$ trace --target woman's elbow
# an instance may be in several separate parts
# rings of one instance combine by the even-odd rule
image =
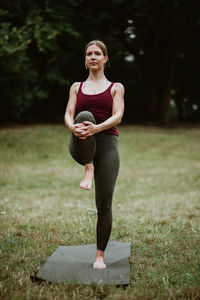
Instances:
[[[122,120],[122,116],[118,116],[117,120],[117,124],[115,125],[119,125],[120,124]]]
[[[65,113],[64,118],[65,123],[67,119],[67,113]]]

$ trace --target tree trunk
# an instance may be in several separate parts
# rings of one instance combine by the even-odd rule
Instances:
[[[147,113],[147,118],[152,122],[158,123],[164,125],[169,125],[171,121],[170,107],[170,103],[172,83],[174,70],[174,51],[170,45],[169,39],[165,31],[161,28],[160,32],[152,31],[150,35],[151,37],[151,41],[152,42],[148,41],[147,52],[147,59],[145,63],[146,92],[146,98],[148,110]]]
[[[172,50],[166,47],[165,49],[167,50],[163,59],[163,64],[160,65],[162,74],[161,77],[162,81],[163,81],[160,85],[160,109],[161,121],[163,125],[168,125],[170,124],[172,120],[171,115],[170,103],[171,95],[172,84],[174,71],[174,55]]]

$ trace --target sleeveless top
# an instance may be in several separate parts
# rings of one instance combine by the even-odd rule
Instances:
[[[110,84],[110,86],[103,92],[96,94],[91,95],[82,93],[82,88],[83,82],[81,82],[78,92],[76,105],[78,113],[82,111],[88,111],[92,113],[96,121],[96,124],[99,124],[103,122],[112,116],[112,111],[113,99],[111,93],[111,89],[114,83],[114,82]],[[101,131],[102,133],[111,134],[118,136],[118,132],[116,128],[115,127],[111,127],[111,128]]]

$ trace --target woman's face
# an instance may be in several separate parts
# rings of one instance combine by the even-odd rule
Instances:
[[[104,65],[108,59],[107,55],[104,56],[103,52],[102,52],[101,48],[100,48],[96,45],[91,45],[87,48],[86,52],[85,61],[87,65],[90,70],[96,70],[103,69]]]

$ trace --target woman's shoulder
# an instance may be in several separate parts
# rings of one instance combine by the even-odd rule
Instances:
[[[81,82],[74,82],[71,86],[71,88],[75,88],[80,87]]]
[[[117,88],[118,89],[124,89],[124,87],[122,83],[118,82],[114,82],[113,87]]]
[[[114,92],[116,93],[117,92],[124,93],[125,90],[123,84],[119,82],[114,82],[113,87]]]
[[[81,84],[81,82],[75,82],[71,85],[70,89],[75,92],[77,93]]]

